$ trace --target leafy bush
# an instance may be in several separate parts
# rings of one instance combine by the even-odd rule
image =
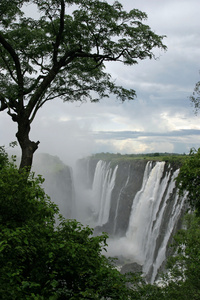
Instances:
[[[8,156],[6,152],[4,147],[2,146],[0,146],[0,169],[2,169],[8,162]]]
[[[170,256],[168,263],[168,273],[166,273],[163,283],[163,299],[178,300],[186,300],[191,299],[196,300],[200,299],[200,259],[199,261],[200,253],[200,219],[195,213],[186,215],[185,220],[185,229],[180,230],[175,236],[173,246],[176,251],[174,256]]]
[[[182,196],[187,190],[187,199],[190,205],[193,209],[196,209],[198,214],[200,214],[200,147],[198,150],[192,149],[191,149],[190,153],[186,158],[181,168],[178,176],[176,182]]]
[[[123,275],[115,269],[111,261],[101,254],[102,250],[106,247],[106,243],[107,235],[93,236],[93,230],[88,227],[84,227],[75,220],[65,220],[62,216],[58,216],[59,212],[57,206],[53,204],[45,193],[41,186],[43,179],[30,174],[27,179],[27,173],[22,171],[19,172],[15,166],[7,162],[0,170],[0,229],[0,298],[5,300],[34,299],[113,299],[142,299],[139,292],[142,281],[140,277],[136,275]],[[59,220],[59,225],[56,225],[56,215]]]

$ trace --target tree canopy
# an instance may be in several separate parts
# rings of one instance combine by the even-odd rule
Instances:
[[[191,299],[196,300],[200,298],[200,292],[199,288],[200,284],[200,263],[199,259],[200,251],[200,220],[198,216],[193,213],[185,216],[184,224],[184,228],[179,231],[175,236],[172,246],[175,254],[168,258],[167,268],[167,272],[166,272],[162,282],[162,299],[186,300]]]
[[[190,97],[190,100],[194,106],[195,110],[195,114],[197,114],[200,108],[200,81],[198,81],[195,86],[193,93]]]
[[[46,102],[59,97],[65,101],[97,101],[102,98],[108,97],[113,94],[122,101],[135,98],[136,93],[134,89],[129,90],[116,84],[106,69],[106,62],[119,62],[131,66],[146,58],[155,58],[153,51],[155,48],[166,49],[162,41],[164,37],[156,34],[144,22],[147,18],[147,14],[134,8],[127,13],[117,0],[111,5],[105,1],[79,0],[17,0],[11,1],[1,0],[0,9],[0,111],[6,110],[14,122],[17,122],[18,128],[16,135],[22,151],[21,167],[32,165],[33,154],[38,147],[39,141],[34,142],[29,139],[30,125],[33,121],[37,112]],[[34,11],[30,17],[26,10]]]
[[[180,169],[180,171],[178,176],[176,180],[176,183],[179,189],[181,195],[182,194],[188,193],[186,198],[191,208],[197,212],[200,216],[200,147],[198,150],[194,149],[191,149],[190,153],[185,159]]]

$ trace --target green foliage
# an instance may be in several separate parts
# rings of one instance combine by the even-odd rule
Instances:
[[[34,118],[35,112],[47,101],[59,96],[66,101],[70,101],[90,99],[92,101],[114,94],[122,100],[135,98],[135,92],[116,85],[109,74],[105,72],[105,62],[110,61],[118,61],[128,65],[136,64],[140,60],[154,57],[152,50],[157,47],[163,49],[167,48],[162,42],[164,36],[156,35],[149,27],[141,22],[148,17],[145,13],[136,9],[126,12],[117,0],[112,6],[105,1],[95,1],[87,0],[81,1],[45,0],[21,0],[9,1],[9,5],[3,0],[1,4],[2,12],[0,22],[0,64],[1,68],[0,81],[0,88],[2,108],[9,107],[9,114],[18,112],[17,100],[23,102],[28,100],[26,112]],[[22,8],[23,4],[38,12],[35,18],[27,17]],[[70,7],[72,13],[67,15],[65,6]]]
[[[5,150],[5,147],[4,146],[0,146],[0,171],[8,162],[8,155]]]
[[[190,100],[194,106],[195,110],[195,114],[197,114],[200,108],[200,81],[198,81],[195,86],[194,91],[192,95],[191,97],[190,95]]]
[[[137,64],[139,60],[156,58],[153,52],[156,47],[165,51],[166,47],[163,43],[164,36],[156,35],[148,25],[144,24],[147,17],[145,13],[135,9],[126,12],[117,0],[111,5],[105,1],[77,0],[19,0],[9,1],[1,0],[0,9],[0,111],[6,110],[14,122],[18,124],[16,136],[22,151],[22,156],[20,168],[26,167],[30,170],[34,153],[38,147],[39,141],[35,142],[30,140],[29,135],[31,129],[30,125],[33,121],[39,109],[47,102],[58,97],[66,101],[87,101],[96,102],[103,98],[109,98],[111,94],[122,101],[135,99],[136,93],[134,89],[127,89],[117,84],[106,70],[106,62],[119,62],[125,65],[132,65]],[[26,14],[26,6],[35,12],[31,17]]]
[[[102,250],[106,247],[106,243],[107,235],[93,236],[93,230],[88,227],[84,227],[75,220],[66,220],[61,216],[57,216],[59,225],[56,225],[55,217],[58,212],[57,206],[51,203],[41,186],[42,181],[41,177],[34,177],[34,174],[30,174],[27,180],[27,172],[18,171],[13,164],[8,163],[0,169],[0,248],[0,298],[5,300],[36,299],[51,299],[51,300],[62,299],[141,299],[143,282],[139,275],[122,275],[113,265],[111,261],[101,254]]]
[[[183,162],[178,176],[176,179],[176,183],[181,195],[187,194],[187,199],[191,209],[196,211],[185,216],[185,220],[184,229],[180,230],[175,236],[173,245],[174,255],[169,258],[168,265],[168,271],[164,278],[162,292],[163,290],[163,299],[186,299],[200,299],[200,288],[199,290],[200,282],[200,148],[197,150],[191,148],[190,154],[186,156]]]
[[[41,186],[43,179],[31,173],[27,180],[27,173],[17,170],[13,163],[9,163],[5,149],[0,147],[0,161],[3,161],[0,168],[0,279],[0,298],[7,300],[18,300],[25,299],[30,300],[85,299],[148,300],[183,300],[200,298],[200,217],[194,214],[187,215],[185,222],[185,227],[175,236],[173,246],[175,251],[168,263],[168,271],[163,278],[161,286],[146,284],[139,274],[130,274],[122,275],[114,266],[112,261],[101,254],[106,247],[107,235],[93,236],[93,229],[85,227],[75,220],[65,220],[59,213],[57,206],[53,204],[45,193]],[[186,160],[187,164],[198,158],[199,152],[192,153]]]
[[[46,222],[54,220],[54,215],[57,211],[56,206],[51,203],[49,198],[45,194],[43,190],[40,185],[44,180],[40,177],[34,178],[34,174],[30,174],[28,182],[27,181],[27,174],[25,171],[20,173],[12,164],[9,168],[7,167],[2,168],[0,175],[0,201],[1,211],[0,220],[1,224],[13,228],[17,226],[21,226],[25,223],[32,219],[39,223],[41,222],[42,227]]]
[[[178,168],[179,167],[181,166],[187,157],[186,155],[171,153],[160,153],[132,154],[125,154],[123,155],[119,153],[115,154],[111,153],[98,153],[93,155],[92,155],[91,159],[96,159],[100,160],[111,161],[112,165],[116,165],[118,163],[122,161],[126,161],[139,160],[158,161],[165,161]]]
[[[187,190],[187,199],[192,208],[196,209],[199,214],[200,214],[200,148],[198,150],[192,149],[191,150],[189,156],[187,156],[180,170],[180,172],[177,178],[176,182],[181,194],[184,194]]]
[[[173,246],[176,251],[174,256],[170,257],[168,264],[168,273],[165,275],[163,283],[163,299],[169,299],[186,300],[191,299],[195,300],[200,299],[200,259],[200,218],[193,214],[188,214],[185,219],[185,224],[186,228],[179,231],[177,235],[175,236]]]
[[[15,21],[17,16],[20,15],[21,15],[21,8],[23,4],[24,3],[28,1],[22,0],[15,0],[9,1],[5,0],[1,0],[0,3],[0,21],[1,21],[3,26],[8,26],[11,22]]]
[[[103,98],[109,98],[111,94],[122,101],[135,99],[136,93],[134,89],[127,89],[117,84],[106,70],[106,62],[119,62],[125,65],[132,65],[137,64],[139,60],[155,58],[153,51],[156,47],[165,51],[166,47],[163,43],[164,36],[160,36],[154,33],[148,25],[144,24],[147,17],[145,13],[135,9],[126,12],[117,0],[111,5],[105,1],[77,0],[19,0],[9,1],[1,0],[0,9],[0,112],[5,110],[18,125],[17,138],[22,151],[22,156],[20,168],[26,167],[30,170],[34,153],[38,147],[40,141],[34,142],[30,140],[29,135],[31,129],[30,125],[34,119],[39,109],[47,102],[58,97],[66,101],[87,101],[96,102]],[[25,12],[27,4],[29,9],[35,11],[30,18]]]

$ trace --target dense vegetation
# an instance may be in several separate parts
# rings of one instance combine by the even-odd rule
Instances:
[[[135,154],[125,154],[123,155],[119,153],[116,154],[112,153],[106,153],[102,152],[102,153],[93,154],[91,158],[94,159],[109,161],[114,165],[122,161],[140,160],[157,161],[165,161],[169,163],[178,167],[180,167],[184,162],[187,157],[187,155],[186,154],[168,153],[167,152],[163,153],[155,153]]]
[[[182,166],[178,180],[181,193],[187,188],[189,194],[192,198],[192,206],[195,211],[186,216],[185,220],[187,229],[183,229],[175,236],[173,246],[177,253],[169,259],[168,271],[162,278],[159,285],[146,284],[139,274],[132,274],[122,275],[113,265],[112,261],[100,253],[106,246],[107,235],[93,236],[93,230],[88,227],[84,227],[75,220],[65,220],[59,213],[58,207],[50,201],[41,186],[43,180],[40,176],[36,177],[31,173],[27,180],[27,173],[18,171],[14,164],[9,162],[5,150],[1,146],[0,151],[0,266],[0,298],[7,300],[29,299],[38,300],[48,299],[52,300],[63,299],[140,299],[157,300],[164,299],[169,300],[200,299],[200,241],[199,194],[198,175],[200,150],[191,152]],[[196,186],[196,195],[194,192]]]
[[[163,299],[186,300],[190,299],[193,300],[200,300],[200,259],[199,261],[200,253],[200,218],[194,213],[192,214],[187,214],[185,217],[185,229],[180,230],[175,236],[173,245],[176,255],[170,257],[167,265],[169,273],[165,274],[163,282]]]
[[[190,153],[186,158],[183,165],[182,164],[181,170],[177,179],[177,184],[181,193],[183,194],[186,189],[188,192],[187,198],[189,202],[192,209],[196,209],[196,213],[200,216],[200,147],[198,150],[192,149],[191,149]]]

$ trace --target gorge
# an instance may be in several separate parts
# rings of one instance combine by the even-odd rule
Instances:
[[[88,225],[94,228],[94,233],[99,234],[102,232],[107,232],[109,236],[106,255],[118,258],[119,264],[124,271],[129,270],[141,270],[144,274],[148,282],[153,283],[156,279],[159,270],[162,270],[165,261],[170,251],[169,245],[173,235],[181,225],[181,219],[184,209],[184,200],[179,195],[175,183],[175,179],[179,171],[178,165],[163,161],[152,161],[145,159],[129,159],[114,161],[108,159],[104,160],[94,156],[77,161],[76,168],[73,170],[62,163],[58,158],[54,158],[49,155],[43,155],[35,161],[35,168],[36,172],[41,174],[46,178],[44,186],[46,191],[50,196],[53,201],[59,205],[61,212],[66,218],[75,218],[83,224]]]

